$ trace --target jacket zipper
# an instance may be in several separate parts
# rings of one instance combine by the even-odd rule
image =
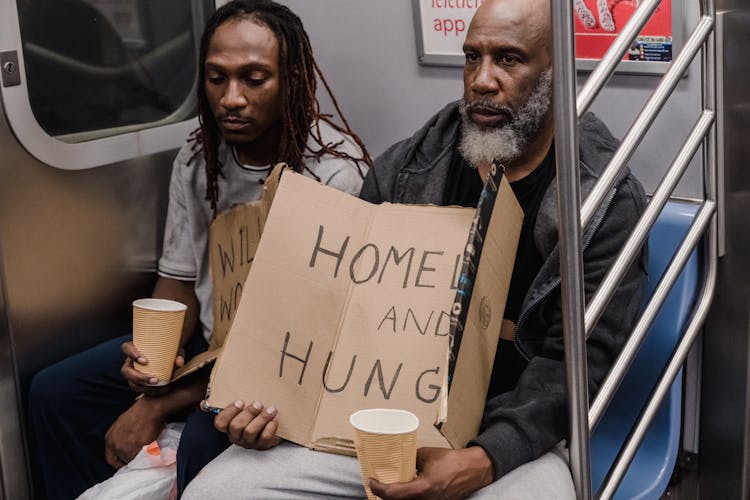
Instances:
[[[545,292],[524,309],[518,319],[514,332],[514,345],[523,358],[528,362],[530,358],[523,347],[518,337],[517,332],[527,318],[530,312],[540,303],[551,294],[551,292],[562,282],[559,275],[550,284]],[[600,225],[609,208],[616,193],[616,188],[613,188],[608,195],[600,209],[596,214],[595,218],[591,221],[588,236],[583,242],[582,252],[586,250],[590,244],[596,231]]]

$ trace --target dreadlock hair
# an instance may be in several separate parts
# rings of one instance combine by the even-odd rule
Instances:
[[[318,159],[327,154],[353,161],[357,166],[360,176],[364,176],[361,164],[371,165],[371,158],[361,139],[351,130],[328,84],[314,59],[308,36],[299,17],[286,7],[271,0],[234,0],[219,8],[207,22],[201,41],[199,56],[197,95],[199,126],[191,135],[193,153],[190,162],[202,151],[204,157],[207,182],[206,198],[210,203],[215,217],[219,194],[218,177],[223,175],[223,166],[218,158],[218,147],[221,140],[219,129],[208,103],[205,87],[205,62],[210,41],[217,28],[228,21],[247,19],[269,28],[278,39],[281,98],[281,138],[276,162],[285,162],[297,173],[307,168],[304,163],[305,157]],[[362,156],[357,158],[337,149],[343,143],[324,143],[320,130],[320,121],[324,121],[338,131],[350,136],[361,150]],[[317,86],[316,75],[320,78],[344,126],[340,126],[332,121],[332,115],[322,114],[316,95]],[[319,148],[315,150],[307,147],[308,138],[311,133]],[[316,179],[320,180],[313,172],[307,169]]]

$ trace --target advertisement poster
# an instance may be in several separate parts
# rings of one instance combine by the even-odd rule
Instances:
[[[462,66],[464,62],[462,46],[473,15],[482,4],[482,0],[413,0],[418,60],[421,65]],[[642,0],[574,0],[577,69],[586,71],[592,70],[625,26]],[[681,42],[682,24],[673,20],[682,20],[682,3],[669,0],[662,0],[641,32],[624,56],[617,70],[630,73],[659,74],[664,72],[673,59]]]
[[[600,60],[609,47],[628,21],[639,4],[639,0],[575,0],[576,59]],[[662,0],[645,26],[624,57],[625,61],[636,61],[666,63],[671,62],[673,57],[673,43],[672,4],[671,0]]]
[[[413,4],[418,58],[419,63],[430,65],[462,66],[464,62],[464,56],[462,48],[470,22],[476,11],[481,5],[484,0],[413,0]]]

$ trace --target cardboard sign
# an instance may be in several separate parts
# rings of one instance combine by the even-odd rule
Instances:
[[[261,200],[237,205],[218,216],[213,222],[210,229],[210,245],[209,254],[213,292],[213,330],[210,345],[215,348],[223,345],[237,309],[244,285],[256,252],[272,201],[274,197],[284,165],[279,163],[268,177],[263,186],[263,194]]]
[[[462,446],[477,433],[487,390],[465,402],[470,419],[452,412],[450,399],[442,417],[462,440],[448,439],[435,426],[444,393],[450,348],[451,312],[463,267],[464,250],[475,213],[474,209],[384,204],[373,205],[293,173],[286,173],[281,179],[225,345],[212,373],[207,403],[212,408],[224,408],[239,398],[248,403],[258,400],[279,410],[279,437],[310,447],[344,454],[354,454],[348,415],[365,407],[407,408],[420,418],[419,446]],[[491,320],[500,323],[520,227],[520,209],[505,181],[494,207],[504,213],[495,219],[500,228],[498,240],[503,257],[494,262],[492,273],[505,289],[490,312]],[[458,367],[466,362],[488,368],[485,378],[489,379],[498,335],[476,335],[476,349],[463,348],[470,345],[465,331],[458,355]],[[457,368],[452,381],[453,387],[476,384],[477,380],[460,380],[464,372]],[[478,356],[484,360],[471,360],[465,356]]]
[[[208,350],[195,356],[182,367],[175,371],[172,382],[196,371],[216,359],[231,325],[242,294],[242,288],[248,275],[281,174],[286,164],[277,164],[267,178],[263,186],[263,193],[260,200],[236,205],[216,217],[209,228],[209,258],[213,292],[213,330]]]

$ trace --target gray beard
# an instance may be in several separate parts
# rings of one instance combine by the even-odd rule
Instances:
[[[550,69],[540,75],[530,96],[517,112],[507,107],[502,108],[511,115],[511,120],[500,128],[482,128],[471,120],[468,115],[469,103],[463,98],[460,103],[459,108],[462,120],[462,135],[459,147],[459,151],[466,161],[475,167],[481,164],[489,164],[495,161],[506,164],[510,163],[521,156],[530,141],[539,130],[550,108],[552,78]]]

